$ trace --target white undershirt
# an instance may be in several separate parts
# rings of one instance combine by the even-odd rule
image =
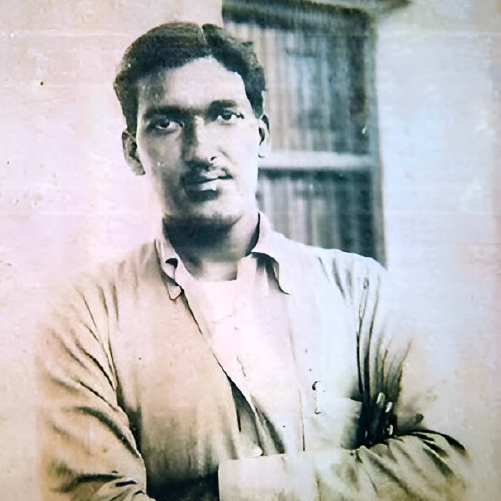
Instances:
[[[274,415],[281,415],[283,428],[296,427],[300,421],[296,368],[290,342],[289,326],[286,319],[290,316],[283,311],[284,303],[279,299],[277,303],[270,303],[272,296],[276,302],[280,295],[269,295],[270,282],[265,270],[259,266],[257,257],[250,255],[239,261],[237,279],[228,281],[198,281],[181,268],[176,270],[176,278],[181,280],[187,299],[204,336],[220,365],[237,387],[242,390],[248,402],[260,409],[275,408]],[[255,447],[259,443],[269,455],[280,451],[270,449],[274,441],[261,429],[259,441],[254,428],[256,419],[249,419],[244,431],[253,443],[258,455],[262,452]]]

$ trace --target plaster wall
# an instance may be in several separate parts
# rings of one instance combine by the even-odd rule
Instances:
[[[220,0],[114,0],[103,2],[96,0],[73,1],[69,0],[3,0],[0,4],[0,370],[0,498],[23,501],[37,499],[33,402],[32,351],[37,316],[46,309],[54,288],[80,269],[88,267],[91,263],[120,253],[147,237],[153,229],[149,221],[150,199],[143,182],[129,171],[122,158],[120,138],[122,127],[121,113],[111,86],[116,66],[123,51],[139,34],[160,23],[172,20],[221,23]]]
[[[461,397],[457,407],[451,402],[450,419],[459,420],[470,437],[470,447],[477,461],[477,489],[473,499],[492,500],[499,498],[498,473],[501,466],[499,421],[501,390],[499,385],[501,344],[500,289],[501,267],[501,163],[501,4],[495,0],[415,0],[408,6],[382,19],[378,25],[377,82],[384,182],[383,190],[387,256],[388,265],[401,287],[401,296],[410,299],[420,331],[431,333],[430,356],[443,377],[454,379]]]
[[[120,254],[157,230],[150,217],[154,209],[145,180],[130,174],[121,157],[120,132],[123,124],[111,87],[114,69],[124,48],[139,34],[158,23],[172,19],[220,22],[220,0],[163,0],[62,1],[4,0],[0,5],[0,299],[0,447],[0,491],[13,500],[36,499],[32,365],[32,346],[37,318],[57,285],[92,262]],[[496,472],[500,467],[501,432],[496,422],[501,396],[496,380],[501,374],[499,365],[501,321],[499,317],[501,230],[500,166],[501,138],[501,8],[497,0],[415,0],[410,5],[382,18],[378,24],[377,83],[384,181],[383,186],[387,260],[405,297],[410,297],[420,329],[432,333],[430,351],[444,377],[456,378],[470,412],[461,425],[471,430],[474,453],[480,458],[476,499],[497,500]],[[451,420],[459,413],[451,407]]]

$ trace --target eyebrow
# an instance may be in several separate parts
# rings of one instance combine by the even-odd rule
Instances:
[[[175,117],[182,116],[187,114],[187,110],[181,107],[177,106],[153,106],[146,109],[142,116],[143,120],[148,120],[158,115],[177,116]]]
[[[216,100],[210,103],[207,109],[183,107],[175,105],[155,106],[146,109],[145,113],[142,115],[143,120],[147,120],[158,115],[172,116],[177,117],[184,117],[193,113],[209,113],[222,108],[239,108],[240,106],[238,102],[233,100],[220,99],[222,100]]]

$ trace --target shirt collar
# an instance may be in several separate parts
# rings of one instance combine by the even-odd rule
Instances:
[[[258,226],[259,233],[257,242],[250,255],[261,256],[266,256],[272,264],[271,268],[275,278],[282,292],[290,294],[292,290],[290,267],[289,266],[290,256],[287,256],[286,241],[284,236],[274,231],[271,224],[264,214],[260,212]],[[176,299],[181,293],[182,281],[182,276],[186,271],[182,262],[174,248],[162,228],[162,230],[155,241],[156,248],[162,270],[171,280],[167,285],[171,299]]]
[[[289,294],[292,292],[292,276],[290,264],[291,257],[288,253],[286,244],[287,240],[283,235],[273,230],[271,223],[263,213],[260,213],[259,226],[259,238],[252,252],[254,254],[264,255],[271,259],[274,275],[280,288],[284,293]]]

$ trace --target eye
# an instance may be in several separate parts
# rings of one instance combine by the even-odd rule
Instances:
[[[221,123],[226,125],[230,125],[235,123],[239,120],[245,118],[242,114],[232,110],[221,110],[216,113],[216,120]]]
[[[167,133],[171,133],[176,131],[182,128],[184,124],[180,119],[176,119],[170,118],[166,116],[159,116],[151,119],[148,124],[148,130],[155,132]]]

